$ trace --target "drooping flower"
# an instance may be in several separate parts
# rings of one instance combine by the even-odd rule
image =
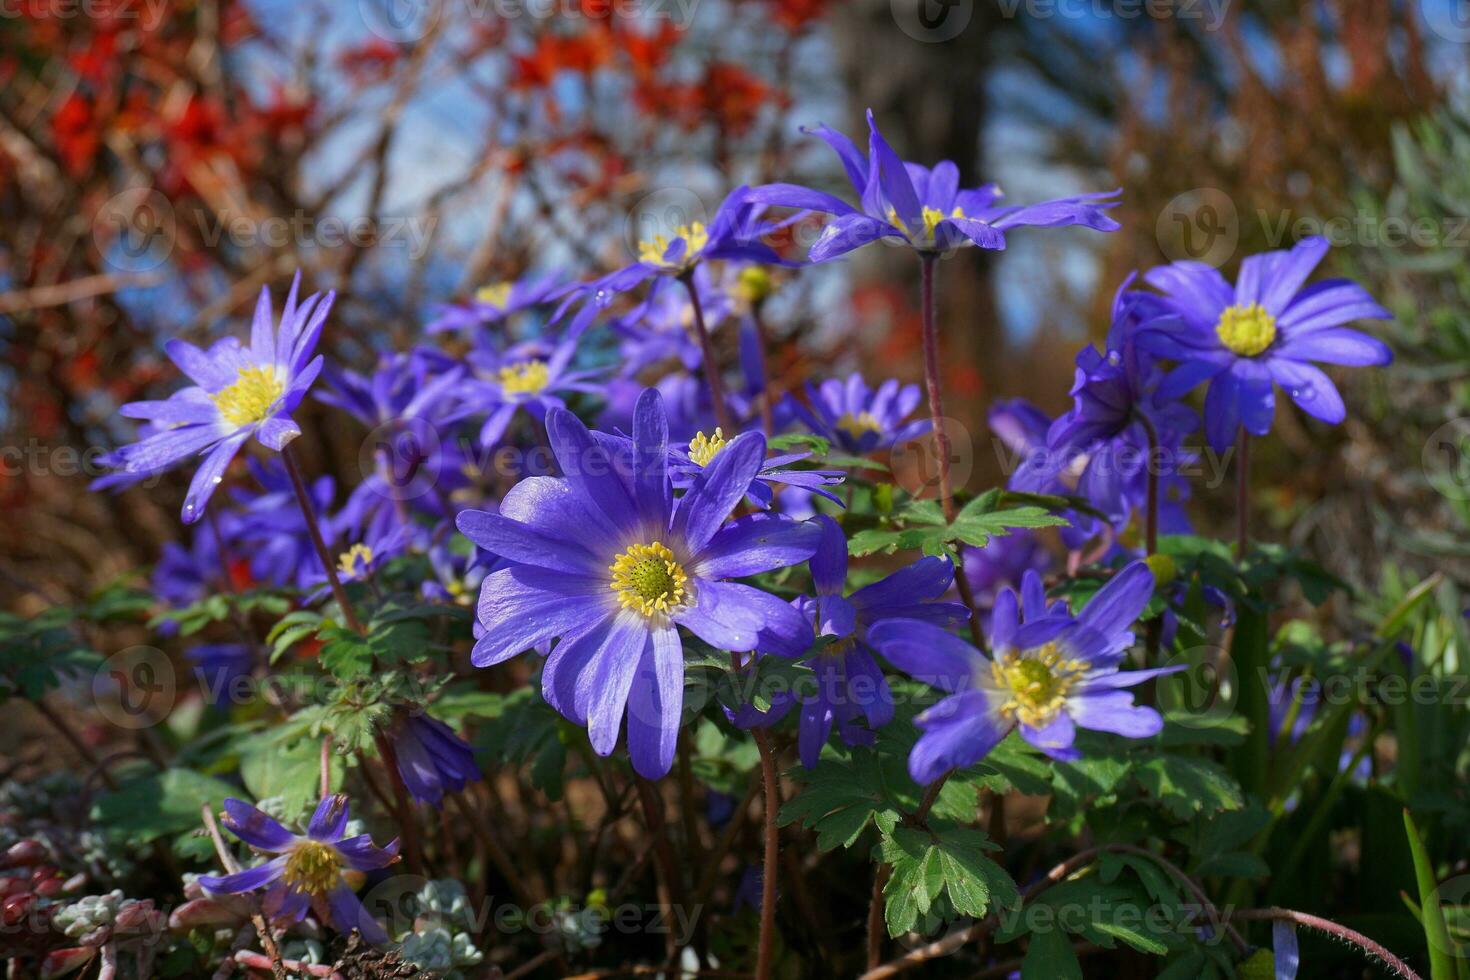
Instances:
[[[201,687],[211,704],[218,708],[226,708],[236,699],[235,686],[238,681],[249,676],[254,666],[254,653],[249,645],[241,643],[212,643],[195,645],[185,652]]]
[[[1114,231],[1120,226],[1103,212],[1115,204],[1115,192],[1074,196],[1026,206],[1000,206],[1001,192],[995,184],[960,190],[958,167],[951,161],[942,161],[932,169],[900,159],[882,136],[869,109],[869,154],[863,155],[849,138],[823,125],[808,130],[836,151],[861,206],[857,208],[830,194],[793,184],[769,184],[750,189],[750,199],[758,203],[825,213],[835,216],[809,250],[808,260],[823,263],[878,239],[895,239],[923,252],[938,252],[972,244],[986,249],[1004,249],[1006,229],[1022,226],[1081,225],[1103,231]]]
[[[445,792],[459,792],[470,782],[478,780],[482,777],[471,747],[446,724],[421,711],[414,712],[402,711],[397,714],[388,732],[397,768],[409,793],[415,800],[440,806]]]
[[[552,272],[543,275],[525,278],[514,282],[496,282],[483,285],[466,302],[454,304],[442,304],[434,308],[434,315],[425,325],[425,331],[431,334],[456,330],[468,330],[499,323],[518,312],[552,302],[561,294],[563,276],[562,272]]]
[[[989,658],[954,634],[928,622],[890,619],[869,629],[869,640],[895,667],[949,694],[915,718],[923,733],[909,757],[909,772],[918,783],[928,784],[952,769],[969,766],[982,758],[1012,730],[1053,759],[1072,760],[1081,756],[1073,744],[1077,726],[1137,738],[1151,737],[1162,729],[1162,717],[1152,708],[1135,705],[1128,687],[1183,667],[1120,671],[1120,665],[1134,638],[1131,627],[1154,593],[1154,576],[1141,560],[1119,571],[1075,617],[1059,602],[1048,607],[1039,576],[1032,572],[1026,574],[1019,597],[1009,590],[1000,594],[992,611]]]
[[[1131,276],[1116,293],[1112,320],[1103,353],[1090,345],[1079,352],[1072,394],[1074,407],[1056,420],[1047,432],[1047,451],[1055,464],[1064,467],[1064,481],[1106,516],[1113,531],[1121,532],[1129,523],[1132,513],[1145,507],[1150,470],[1158,476],[1160,510],[1179,531],[1187,530],[1188,523],[1173,498],[1187,496],[1188,487],[1180,475],[1181,466],[1194,458],[1182,449],[1183,437],[1199,428],[1198,413],[1175,397],[1166,397],[1158,391],[1164,376],[1153,355],[1138,344],[1139,331],[1168,314],[1159,297],[1130,290]],[[1095,523],[1088,515],[1075,515],[1064,538],[1076,546],[1095,532]]]
[[[918,407],[922,397],[918,385],[901,386],[894,378],[884,381],[876,391],[869,388],[861,375],[855,372],[844,381],[829,378],[818,387],[806,386],[807,405],[788,395],[782,407],[813,432],[850,454],[863,455],[914,439],[930,430],[931,422],[927,419],[905,421]]]
[[[1241,427],[1257,437],[1269,432],[1274,413],[1276,385],[1280,386],[1304,412],[1334,425],[1345,418],[1345,406],[1332,380],[1311,362],[1356,366],[1381,366],[1392,362],[1392,353],[1383,342],[1344,325],[1360,319],[1391,319],[1391,315],[1358,284],[1346,279],[1325,280],[1303,289],[1304,283],[1329,250],[1328,240],[1314,235],[1290,249],[1253,255],[1243,261],[1234,287],[1209,265],[1184,260],[1150,270],[1144,278],[1161,291],[1170,314],[1139,334],[1139,343],[1151,352],[1180,362],[1159,387],[1159,397],[1174,398],[1209,380],[1204,409],[1206,436],[1217,451],[1231,444]]]
[[[815,688],[775,692],[769,711],[761,712],[748,706],[736,715],[735,722],[745,727],[773,725],[797,705],[801,705],[797,744],[803,765],[814,769],[835,725],[846,745],[873,744],[875,731],[893,719],[894,707],[891,692],[868,642],[869,631],[886,620],[919,621],[947,628],[967,621],[968,609],[961,603],[941,601],[953,583],[953,566],[948,559],[930,555],[844,597],[847,570],[847,540],[840,526],[828,516],[815,518],[822,528],[821,544],[810,562],[816,596],[798,598],[794,603],[825,645],[805,659],[815,673]],[[866,730],[858,723],[865,718]]]
[[[347,796],[338,794],[324,798],[315,810],[304,835],[293,834],[270,816],[240,800],[225,799],[223,825],[249,846],[272,857],[268,862],[225,876],[202,876],[198,882],[210,894],[238,894],[264,889],[263,910],[271,920],[300,921],[309,910],[345,934],[357,928],[369,942],[386,943],[387,935],[354,894],[367,872],[384,868],[398,860],[396,839],[383,848],[376,847],[368,835],[345,837],[349,817]]]
[[[559,640],[542,670],[542,689],[547,702],[574,722],[587,725],[594,750],[606,756],[614,749],[626,714],[629,752],[637,772],[656,779],[672,766],[683,699],[683,650],[679,626],[720,650],[804,650],[806,625],[791,605],[759,589],[730,581],[801,562],[814,553],[820,529],[764,513],[730,518],[766,458],[762,435],[749,432],[732,441],[676,500],[669,474],[667,422],[659,393],[649,389],[635,408],[632,445],[626,455],[595,437],[569,412],[555,409],[546,415],[551,447],[564,476],[527,478],[508,491],[497,514],[471,510],[460,514],[457,526],[477,545],[514,563],[485,577],[477,610],[482,633],[471,654],[474,665],[490,667],[551,639]]]
[[[280,451],[301,432],[290,414],[304,397],[322,368],[324,358],[312,356],[336,294],[313,294],[298,306],[299,272],[288,293],[278,326],[273,325],[270,291],[263,286],[253,318],[249,346],[227,337],[204,351],[177,338],[166,343],[165,352],[195,384],[164,400],[127,403],[119,410],[124,416],[148,420],[163,429],[117,451],[127,473],[156,473],[203,453],[203,459],[191,481],[181,513],[184,524],[197,522],[226,468],[245,441],[253,436],[269,449]]]

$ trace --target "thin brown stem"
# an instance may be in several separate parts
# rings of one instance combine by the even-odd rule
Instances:
[[[41,699],[37,699],[30,702],[36,709],[62,736],[68,743],[98,774],[108,788],[112,790],[117,790],[117,783],[102,761],[71,727],[64,718]]]
[[[1336,922],[1307,913],[1278,907],[1235,911],[1230,918],[1240,921],[1282,920],[1321,932],[1361,949],[1364,953],[1380,962],[1405,980],[1421,980],[1420,976],[1404,962],[1380,944],[1368,937]]]
[[[711,397],[717,422],[728,439],[738,434],[730,415],[719,367],[707,327],[697,289],[691,272],[679,277],[689,295],[693,316],[693,325],[701,351],[702,367]]]
[[[313,545],[323,566],[332,592],[349,627],[359,634],[366,634],[336,572],[335,566],[329,553],[316,516],[314,507],[297,462],[294,447],[288,444],[281,454]]]
[[[394,809],[401,831],[408,868],[411,874],[424,875],[424,864],[418,836],[417,825],[406,787],[399,770],[395,751],[389,739],[380,732],[376,737],[377,746],[389,778],[394,800]]]
[[[279,951],[265,919],[258,906],[258,901],[252,894],[246,898],[251,908],[251,920],[269,958],[269,967],[277,980],[285,980],[287,974]],[[201,806],[202,819],[222,866],[231,875],[241,870],[225,843],[210,805],[206,803]]]
[[[763,784],[764,832],[764,849],[762,879],[762,901],[756,973],[757,980],[769,980],[773,966],[779,854],[779,837],[777,817],[780,804],[779,785],[775,754],[766,730],[755,728],[753,734],[760,752]]]
[[[951,465],[952,446],[944,426],[944,410],[939,357],[939,340],[937,331],[934,286],[936,256],[928,253],[920,253],[921,268],[920,291],[922,322],[922,339],[925,373],[925,381],[938,467],[940,502],[947,522],[953,522],[956,515],[952,482]]]

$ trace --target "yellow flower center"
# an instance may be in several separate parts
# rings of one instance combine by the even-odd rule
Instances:
[[[676,227],[673,240],[683,239],[686,247],[680,259],[666,262],[664,256],[672,240],[660,234],[654,235],[652,239],[640,241],[638,248],[639,260],[644,263],[667,268],[687,268],[693,265],[708,243],[708,232],[702,222],[693,223]]]
[[[543,390],[550,381],[549,369],[544,361],[534,359],[515,363],[499,369],[497,377],[502,391],[507,394],[535,394]]]
[[[1246,306],[1232,305],[1222,312],[1215,328],[1217,336],[1228,349],[1241,356],[1253,357],[1265,351],[1275,340],[1277,331],[1275,318],[1256,302]]]
[[[1089,665],[1083,661],[1067,658],[1054,642],[1025,651],[1007,653],[991,663],[994,680],[1001,688],[1010,692],[1010,700],[1001,708],[1002,716],[1039,729],[1051,722],[1062,709],[1068,693],[1076,682],[1087,670]]]
[[[765,298],[771,293],[773,286],[769,272],[761,266],[748,266],[742,269],[729,292],[736,301],[749,305],[755,303]]]
[[[844,413],[835,423],[836,428],[846,433],[854,439],[861,439],[866,433],[878,433],[882,432],[882,426],[873,414],[868,411],[863,411],[855,415],[851,413]]]
[[[666,614],[684,604],[688,597],[688,577],[671,550],[660,542],[632,545],[615,559],[609,567],[612,577],[610,588],[617,592],[620,605],[650,618],[658,614]]]
[[[240,371],[235,382],[211,396],[224,420],[234,426],[239,427],[264,421],[271,410],[284,393],[285,386],[272,366],[244,368]]]
[[[339,555],[338,568],[342,575],[350,577],[360,577],[366,574],[368,567],[372,561],[374,556],[373,550],[367,545],[359,543],[353,545],[346,551]]]
[[[921,208],[921,217],[923,224],[922,234],[923,240],[932,241],[937,227],[940,222],[949,218],[962,218],[967,217],[960,207],[953,208],[948,214],[938,209],[926,206]],[[887,217],[890,224],[907,235],[911,231],[898,215],[895,208],[890,206],[887,211]]]
[[[476,292],[476,299],[481,302],[503,308],[506,304],[512,287],[510,283],[500,282],[481,287]]]
[[[727,444],[720,427],[716,427],[712,435],[707,436],[701,431],[690,441],[688,453],[690,459],[701,467],[707,466],[713,459]]]
[[[327,844],[311,840],[305,840],[294,844],[283,871],[283,877],[287,883],[311,895],[324,895],[336,887],[342,876],[343,862],[336,849]]]

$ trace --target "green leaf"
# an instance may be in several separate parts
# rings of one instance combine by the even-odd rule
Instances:
[[[886,834],[894,829],[902,815],[897,806],[885,796],[875,753],[865,751],[848,760],[822,759],[816,768],[804,774],[806,785],[802,791],[783,805],[778,815],[779,825],[785,826],[798,821],[816,833],[818,849],[826,852],[838,846],[851,847],[870,822]]]
[[[1174,755],[1156,755],[1137,764],[1135,775],[1140,784],[1174,816],[1182,820],[1226,810],[1240,809],[1244,801],[1240,788],[1224,768],[1206,759]]]
[[[239,790],[225,782],[187,769],[171,768],[160,772],[154,771],[125,781],[117,789],[98,798],[92,809],[91,820],[122,834],[136,847],[165,836],[181,833],[200,826],[200,807],[206,803],[213,809],[219,809],[224,799],[239,795]]]
[[[919,916],[929,914],[942,890],[947,895],[949,907],[944,918],[952,918],[949,912],[980,918],[987,914],[993,904],[1009,908],[1021,902],[1015,884],[1003,868],[986,856],[984,851],[996,848],[982,831],[935,822],[932,832],[902,826],[885,835],[880,846],[880,859],[894,867],[885,889],[885,917],[891,937],[913,930]]]
[[[1421,906],[1421,918],[1428,946],[1431,980],[1456,980],[1456,967],[1452,951],[1457,947],[1452,943],[1440,903],[1437,877],[1422,838],[1409,811],[1405,809],[1403,813],[1404,825],[1412,856]]]
[[[282,798],[286,813],[302,813],[320,798],[320,742],[303,737],[285,744],[271,732],[248,741],[242,749],[240,776],[246,787],[256,799]],[[340,786],[342,773],[341,757],[334,754],[331,760],[332,786]]]
[[[1081,980],[1082,974],[1080,964],[1070,942],[1061,929],[1048,929],[1032,933],[1027,951],[1022,963],[1021,980]]]

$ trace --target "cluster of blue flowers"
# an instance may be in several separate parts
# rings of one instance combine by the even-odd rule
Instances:
[[[636,772],[653,779],[670,772],[684,723],[685,663],[690,643],[731,654],[738,670],[767,655],[804,662],[816,684],[731,713],[741,727],[771,727],[796,710],[800,761],[814,767],[835,731],[846,745],[868,744],[895,716],[891,671],[923,681],[943,696],[922,714],[908,769],[924,785],[979,761],[1012,730],[1055,760],[1077,759],[1077,727],[1142,739],[1159,733],[1163,719],[1128,690],[1166,668],[1126,669],[1136,623],[1161,582],[1148,562],[1157,532],[1186,531],[1185,441],[1202,422],[1185,397],[1205,382],[1203,431],[1212,449],[1270,431],[1278,386],[1307,413],[1330,424],[1344,419],[1343,399],[1318,364],[1383,365],[1387,347],[1346,324],[1389,315],[1352,281],[1306,282],[1328,249],[1321,238],[1246,259],[1233,286],[1207,265],[1175,261],[1119,289],[1104,347],[1078,353],[1072,409],[1054,420],[1020,399],[991,406],[990,427],[1021,460],[1009,480],[1012,489],[1085,498],[1060,535],[1072,555],[1093,562],[1108,582],[1079,610],[1045,595],[1053,552],[1030,531],[964,553],[959,584],[951,557],[924,557],[850,593],[843,475],[772,437],[794,427],[848,456],[873,454],[930,432],[920,387],[853,376],[810,384],[799,396],[770,389],[757,317],[772,267],[798,268],[763,241],[783,223],[767,216],[774,207],[833,216],[805,259],[824,263],[880,239],[909,246],[923,261],[958,247],[1005,248],[1007,232],[1026,226],[1114,229],[1108,193],[1010,207],[994,185],[961,190],[953,162],[928,168],[901,160],[872,125],[868,153],[824,126],[811,131],[836,151],[859,203],[788,183],[733,191],[711,220],[644,243],[634,263],[587,283],[552,274],[483,288],[469,302],[438,308],[426,332],[454,337],[462,357],[430,345],[383,357],[368,376],[328,365],[315,352],[334,297],[300,299],[294,282],[278,321],[263,289],[247,345],[228,337],[202,349],[175,339],[165,350],[192,384],[165,400],[132,403],[122,413],[149,424],[143,439],[116,452],[120,484],[188,462],[196,465],[182,509],[185,524],[200,523],[191,547],[170,547],[157,568],[158,595],[182,605],[235,575],[302,590],[312,602],[346,582],[371,580],[389,560],[409,552],[427,555],[434,577],[422,590],[433,601],[476,603],[474,666],[486,668],[535,652],[544,701],[581,727],[601,756],[624,744]],[[360,838],[342,839],[346,804],[330,799],[302,838],[242,804],[232,804],[229,827],[273,861],[204,885],[219,892],[267,888],[276,913],[299,917],[315,901],[335,920],[361,919],[345,879],[392,859]],[[481,776],[467,745],[441,721],[403,714],[386,734],[408,792],[434,805]],[[330,477],[303,487],[291,452],[307,392],[372,431],[362,480],[341,503]],[[251,437],[275,455],[249,462],[256,490],[232,489],[230,504],[211,503],[231,461]],[[737,331],[742,379],[728,388],[710,336]],[[198,650],[201,669],[250,670],[248,648]],[[510,473],[489,464],[502,446],[545,443],[550,456],[524,455]],[[959,635],[975,616],[985,618],[986,650]],[[806,565],[805,574],[784,574],[779,595],[766,573]]]

